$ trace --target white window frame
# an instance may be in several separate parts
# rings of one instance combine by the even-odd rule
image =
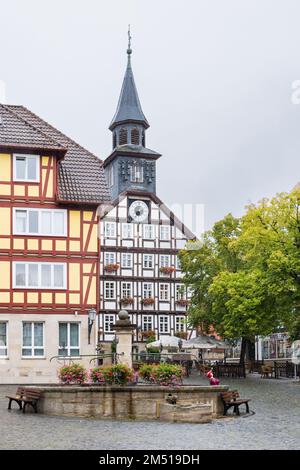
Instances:
[[[162,254],[164,255],[159,255],[159,267],[170,267],[171,265],[171,260],[170,255]]]
[[[121,266],[122,268],[126,268],[128,269],[132,268],[133,264],[133,254],[131,253],[121,253]]]
[[[181,300],[185,300],[186,298],[186,290],[184,284],[176,284],[175,287],[175,299],[176,301]]]
[[[67,324],[67,344],[64,348],[58,344],[58,351],[62,350],[66,350],[67,353],[66,356],[59,356],[62,357],[70,356],[73,358],[80,357],[81,342],[80,339],[81,330],[81,326],[80,322],[76,322],[60,321],[59,326],[62,324]],[[77,325],[78,331],[78,346],[71,346],[70,343],[71,334],[70,333],[71,328],[71,324],[73,324]],[[72,349],[77,349],[79,352],[79,354],[74,356],[70,354],[71,350]]]
[[[35,358],[41,358],[45,357],[45,323],[42,321],[23,321],[22,324],[22,358],[26,359]],[[42,326],[42,346],[34,346],[34,325],[36,324],[41,324]],[[31,324],[31,346],[24,346],[23,341],[23,332],[24,324],[25,324],[27,323]],[[42,349],[44,354],[40,355],[35,355],[34,353],[35,349]],[[31,350],[31,354],[29,355],[23,355],[23,350],[26,349]]]
[[[5,326],[5,343],[7,343],[3,346],[0,345],[0,351],[4,351],[6,353],[2,355],[0,355],[0,360],[8,357],[8,321],[0,321],[0,325],[4,324]]]
[[[13,288],[16,289],[52,290],[67,290],[67,263],[60,263],[38,262],[27,262],[17,261],[13,263]],[[28,286],[28,265],[38,265],[38,286]],[[51,286],[44,286],[41,284],[42,274],[42,268],[41,270],[42,265],[51,266]],[[54,285],[54,266],[63,266],[63,286],[59,287]],[[25,285],[21,286],[17,285],[16,280],[16,265],[25,265]]]
[[[129,223],[122,223],[122,238],[125,239],[132,239],[133,237],[133,224]]]
[[[20,182],[26,182],[39,183],[40,181],[40,157],[39,155],[27,154],[26,154],[17,153],[13,154],[13,181]],[[34,158],[36,161],[36,169],[37,179],[23,179],[17,178],[17,171],[16,166],[17,158],[20,157],[25,158],[25,162],[29,158]],[[26,163],[26,168],[25,172],[28,173],[27,165]]]
[[[142,318],[142,331],[153,331],[153,316],[149,315],[143,315]],[[151,324],[151,327],[148,326]],[[146,325],[146,329],[145,327]]]
[[[115,324],[115,315],[109,314],[105,314],[104,316],[103,323],[104,333],[111,334],[115,331],[111,328],[112,323],[113,324]],[[109,325],[109,328],[106,327]]]
[[[171,232],[170,228],[172,228],[168,225],[161,225],[159,226],[160,234],[160,240],[163,241],[170,241],[170,236]]]
[[[116,238],[116,222],[105,221],[104,226],[104,234],[106,238]]]
[[[121,284],[121,298],[125,298],[132,297],[132,282],[124,281],[122,281]],[[129,286],[129,290],[128,288]]]
[[[159,286],[159,300],[162,301],[170,301],[170,284],[168,283],[160,283]],[[167,286],[167,290],[166,288]]]
[[[116,283],[113,281],[104,281],[104,300],[115,300],[116,298]],[[108,292],[111,292],[112,295],[107,296]],[[109,287],[107,286],[110,285]]]
[[[143,298],[153,298],[154,296],[154,287],[153,283],[149,282],[143,282]],[[148,289],[149,286],[151,286],[151,289]],[[147,286],[147,288],[145,291],[145,286]],[[151,295],[148,294],[150,293]]]
[[[116,253],[114,252],[104,252],[104,266],[106,266],[110,264],[116,264]]]
[[[155,239],[156,231],[156,225],[152,224],[144,224],[143,227],[143,238],[146,240],[153,240]]]
[[[40,209],[17,207],[13,207],[13,235],[29,235],[40,236],[67,237],[67,210],[61,209]],[[41,228],[42,220],[42,212],[51,213],[51,221],[52,229],[54,226],[54,214],[59,213],[63,214],[64,220],[63,225],[64,223],[63,234],[59,234],[53,231],[49,233],[42,232]],[[17,232],[16,213],[18,211],[26,211],[27,216],[26,217],[26,228],[25,232]],[[38,212],[38,232],[29,232],[29,212]]]
[[[169,333],[170,331],[170,324],[169,317],[166,315],[160,315],[159,318],[159,332],[162,333]]]
[[[176,255],[176,268],[177,270],[181,270],[181,265],[180,260],[178,255]]]
[[[153,269],[154,267],[154,255],[152,254],[145,254],[147,253],[143,254],[143,269]],[[151,263],[148,262],[151,260]],[[148,261],[147,259],[146,257],[148,257]],[[150,264],[152,265],[149,265]]]
[[[184,332],[185,330],[185,317],[183,316],[176,316],[175,319],[175,332]]]

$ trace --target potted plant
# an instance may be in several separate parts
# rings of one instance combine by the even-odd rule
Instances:
[[[82,365],[75,363],[73,364],[67,365],[60,368],[58,374],[59,379],[62,384],[75,385],[73,384],[82,385],[87,379],[87,372],[83,365]]]
[[[104,270],[107,272],[117,272],[120,266],[118,265],[120,264],[108,264],[104,266]]]
[[[183,370],[182,366],[173,364],[161,363],[159,364],[145,364],[140,367],[139,372],[140,377],[148,383],[164,386],[174,386],[182,384],[183,374]]]
[[[136,377],[134,374],[134,370],[130,368],[125,364],[117,364],[109,366],[102,366],[91,369],[90,373],[90,377],[91,381],[95,384],[116,385],[125,385],[129,383],[136,381]]]

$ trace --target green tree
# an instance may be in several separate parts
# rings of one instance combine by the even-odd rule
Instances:
[[[201,244],[192,244],[180,254],[185,283],[191,287],[193,293],[189,313],[189,323],[193,326],[199,325],[207,332],[211,326],[224,338],[232,339],[243,338],[241,356],[243,360],[247,342],[252,340],[255,335],[266,335],[285,325],[293,336],[298,336],[300,328],[299,302],[300,296],[300,191],[296,190],[289,194],[280,194],[271,200],[264,200],[257,204],[249,206],[245,215],[240,219],[235,218],[230,214],[215,224],[212,230],[205,233]]]

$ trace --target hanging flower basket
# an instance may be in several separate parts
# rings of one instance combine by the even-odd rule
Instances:
[[[147,305],[145,306],[152,305],[153,305],[155,301],[154,298],[145,298],[141,299],[142,306],[143,305]]]
[[[126,297],[128,298],[123,298],[120,300],[120,304],[125,306],[128,305],[132,305],[133,303],[133,298],[131,297]]]
[[[107,272],[117,272],[120,266],[118,265],[120,264],[108,264],[104,266],[104,270]]]
[[[171,275],[172,273],[176,271],[176,268],[171,266],[167,266],[169,267],[160,267],[159,271],[161,272],[159,273]]]
[[[176,299],[176,304],[180,306],[188,306],[189,304],[189,300],[185,299],[178,299],[177,301]]]

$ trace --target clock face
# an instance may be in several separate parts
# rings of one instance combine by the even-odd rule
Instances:
[[[129,214],[133,221],[138,222],[138,223],[145,222],[147,219],[149,214],[149,210],[147,205],[144,201],[136,200],[130,205],[129,210]]]

